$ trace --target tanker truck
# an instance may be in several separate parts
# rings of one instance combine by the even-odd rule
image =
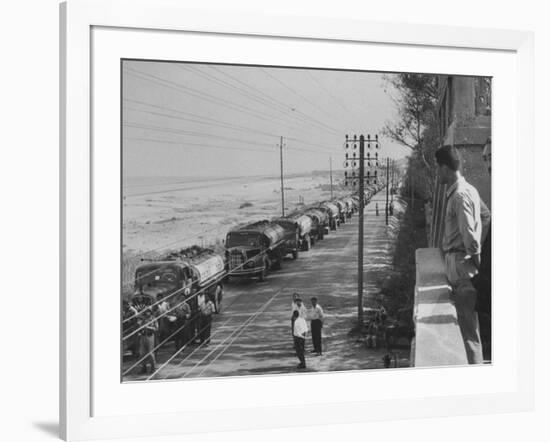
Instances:
[[[330,230],[336,230],[340,223],[339,211],[338,207],[334,204],[330,202],[324,202],[319,205],[320,209],[324,209],[327,211],[329,218],[329,224]]]
[[[328,215],[324,212],[316,208],[312,208],[307,210],[304,214],[311,219],[313,225],[312,230],[311,236],[313,240],[322,240],[324,237],[325,229],[328,224]]]
[[[170,252],[155,260],[138,266],[135,273],[135,296],[150,297],[151,301],[155,303],[159,294],[163,295],[170,306],[177,305],[180,293],[187,298],[193,298],[192,294],[201,291],[213,301],[217,311],[221,308],[222,288],[222,281],[227,275],[224,257],[210,249],[197,246]]]
[[[329,234],[331,229],[331,217],[330,210],[326,207],[322,205],[318,205],[320,206],[313,207],[311,208],[318,211],[322,213],[323,214],[324,224],[323,236],[324,236]]]
[[[340,223],[342,224],[346,223],[347,213],[346,205],[343,200],[334,200],[333,203],[334,204],[338,207],[339,211],[339,215]]]
[[[358,212],[359,208],[359,203],[360,199],[358,195],[353,195],[349,198],[351,198],[353,206],[353,209],[354,213]]]
[[[281,268],[283,259],[285,255],[285,230],[279,224],[265,220],[236,227],[229,231],[226,237],[226,257],[228,264],[228,275],[233,276],[243,276],[248,277],[257,276],[260,281],[264,281],[267,277],[268,272],[273,268]]]
[[[355,207],[355,203],[352,197],[350,196],[347,197],[343,199],[346,205],[347,212],[348,218],[351,218],[356,209]]]
[[[303,215],[298,214],[294,216],[282,217],[273,219],[273,222],[281,226],[285,232],[284,256],[291,254],[293,259],[297,259],[299,250],[308,250],[311,243],[310,235],[312,227],[312,222],[310,218]]]
[[[151,308],[159,313],[157,342],[164,342],[173,339],[180,325],[178,324],[176,314],[177,308],[185,300],[191,309],[193,318],[197,318],[199,293],[212,300],[216,314],[220,312],[223,293],[222,281],[226,275],[224,256],[207,249],[197,246],[187,248],[172,252],[138,266],[135,272],[134,287],[134,293],[131,300],[129,311],[134,313],[124,323],[125,328],[131,330],[135,328],[142,319],[141,312]],[[125,344],[135,353],[138,340],[137,333],[132,339],[126,340]]]

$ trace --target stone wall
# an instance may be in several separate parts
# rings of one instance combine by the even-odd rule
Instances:
[[[479,114],[479,109],[476,109],[476,81],[479,81],[474,77],[466,77],[452,76],[451,90],[446,90],[445,101],[450,101],[450,123],[445,129],[443,137],[443,145],[448,145],[456,147],[461,155],[462,165],[462,172],[465,177],[478,191],[481,197],[488,207],[491,208],[491,187],[490,178],[482,157],[483,148],[491,134],[491,115]]]
[[[462,168],[462,172],[467,181],[475,187],[478,191],[482,200],[483,200],[489,209],[491,208],[491,183],[490,176],[482,159],[483,145],[461,145],[457,146],[461,158]]]
[[[444,267],[441,251],[437,248],[424,248],[416,250],[416,278],[414,311],[415,331],[415,337],[414,344],[411,349],[411,361],[415,367],[467,365],[467,358],[464,344],[458,324],[456,310],[451,298],[451,289],[445,276]]]

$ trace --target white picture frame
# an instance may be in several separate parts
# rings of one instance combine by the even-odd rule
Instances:
[[[309,416],[327,424],[373,420],[528,410],[533,407],[533,220],[533,159],[534,155],[533,120],[533,34],[528,32],[454,28],[441,26],[382,23],[308,17],[243,14],[227,11],[192,10],[173,0],[71,0],[60,5],[61,41],[60,218],[61,222],[60,377],[60,435],[67,440],[165,435],[192,432],[296,426],[312,421]],[[183,33],[211,38],[266,38],[270,41],[316,42],[329,45],[354,46],[354,52],[364,47],[404,47],[411,51],[470,51],[470,57],[476,52],[508,54],[516,70],[510,73],[516,95],[512,97],[513,136],[506,142],[507,174],[498,174],[498,135],[493,136],[495,168],[494,189],[502,179],[513,186],[508,196],[515,210],[510,225],[510,254],[515,255],[513,280],[521,283],[521,299],[518,284],[510,284],[506,292],[513,305],[507,309],[495,309],[495,335],[512,320],[516,344],[509,359],[495,359],[493,365],[475,376],[492,376],[491,370],[503,369],[502,384],[476,392],[430,395],[428,377],[434,385],[447,383],[461,368],[440,368],[421,373],[415,383],[423,388],[400,395],[387,394],[370,400],[330,395],[330,387],[317,398],[312,395],[290,402],[280,401],[261,401],[246,393],[261,388],[268,393],[282,384],[291,389],[297,378],[276,376],[215,381],[198,381],[201,388],[235,388],[243,393],[243,403],[233,406],[220,401],[217,406],[185,411],[154,406],[140,413],[133,409],[99,409],[110,398],[94,396],[104,382],[102,371],[97,370],[93,360],[102,353],[92,327],[98,327],[92,314],[94,308],[93,271],[94,233],[93,195],[98,190],[92,167],[102,167],[93,162],[94,127],[102,123],[92,120],[94,105],[102,106],[96,95],[101,87],[94,77],[93,55],[101,39],[94,40],[95,29],[129,31],[148,39],[151,32]],[[341,385],[366,379],[364,375],[337,373],[318,376],[314,382],[336,382]],[[167,390],[161,385],[129,385],[120,394],[147,396]],[[390,375],[407,386],[411,371],[395,371]],[[173,382],[170,388],[176,392],[184,384]],[[494,117],[498,126],[501,116],[496,105]],[[118,329],[105,330],[118,336]],[[213,409],[217,415],[215,420],[210,419]],[[146,412],[148,419],[137,419]],[[521,146],[521,156],[514,148]],[[299,383],[312,383],[302,378]]]

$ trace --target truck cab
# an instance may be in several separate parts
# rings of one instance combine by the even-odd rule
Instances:
[[[279,224],[265,220],[237,227],[228,232],[225,245],[226,249],[226,257],[228,265],[228,276],[257,276],[261,282],[265,280],[270,269],[282,267],[282,261],[285,254],[285,230]]]

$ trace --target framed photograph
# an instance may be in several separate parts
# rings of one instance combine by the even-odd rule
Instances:
[[[242,15],[228,11],[191,10],[173,1],[71,0],[60,5],[61,27],[61,429],[64,440],[142,436],[305,425],[309,422],[348,423],[373,420],[529,410],[533,402],[533,232],[533,36],[527,32],[455,28],[273,15]]]

